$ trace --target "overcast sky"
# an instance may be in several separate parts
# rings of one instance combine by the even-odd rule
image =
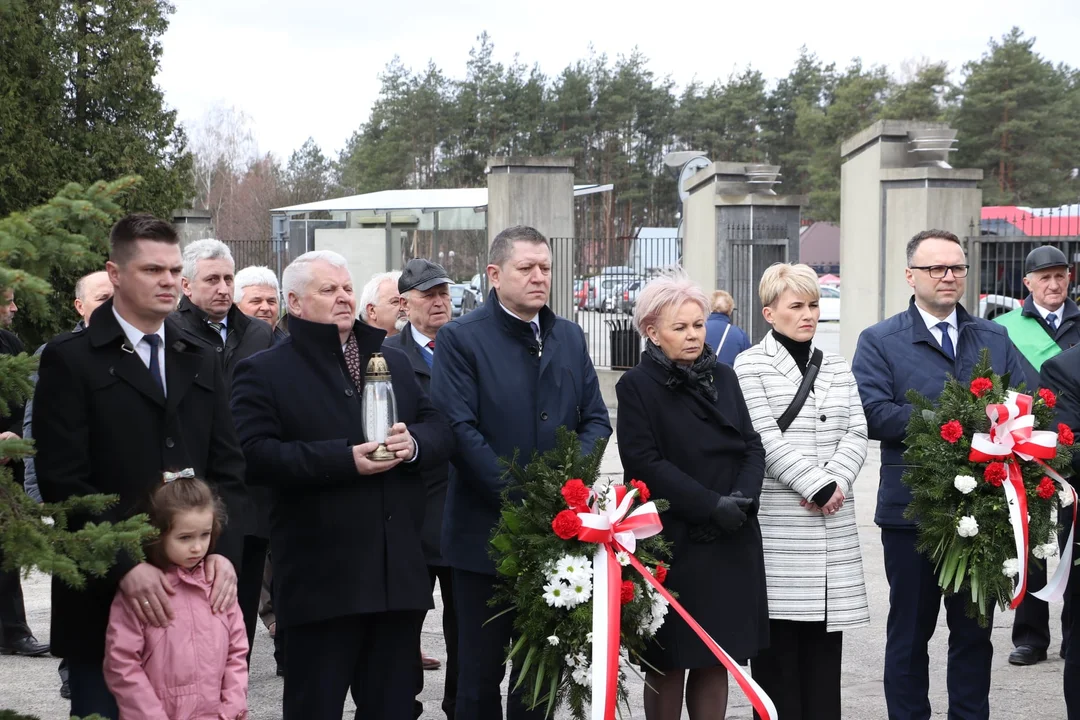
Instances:
[[[898,73],[905,60],[945,60],[957,73],[964,62],[981,56],[990,37],[1000,37],[1015,24],[1037,39],[1036,50],[1052,61],[1080,67],[1080,1],[1071,0],[912,0],[894,4],[847,0],[807,0],[651,2],[458,0],[349,1],[331,0],[178,0],[166,35],[160,82],[167,102],[190,128],[214,105],[233,106],[250,116],[260,149],[285,158],[311,135],[333,157],[363,122],[378,91],[378,74],[396,53],[414,70],[433,60],[450,79],[463,77],[469,50],[484,29],[492,36],[497,61],[509,62],[516,52],[527,66],[537,62],[545,73],[553,76],[574,60],[588,55],[590,45],[613,58],[639,47],[658,76],[669,75],[681,86],[696,77],[707,83],[750,65],[772,80],[787,74],[803,44],[825,61],[843,65],[860,56],[866,65],[883,64]]]

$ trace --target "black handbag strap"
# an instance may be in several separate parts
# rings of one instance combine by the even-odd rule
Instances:
[[[806,372],[795,396],[791,403],[777,422],[780,431],[785,432],[790,426],[804,405],[812,389],[822,362],[823,354],[820,349],[815,349],[809,361]]]

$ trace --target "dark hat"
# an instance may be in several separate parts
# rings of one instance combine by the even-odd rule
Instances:
[[[402,294],[409,290],[426,291],[438,285],[452,283],[446,272],[440,265],[421,258],[415,258],[406,264],[398,282],[398,293]]]
[[[1043,246],[1033,249],[1027,256],[1025,262],[1025,274],[1048,268],[1055,267],[1068,266],[1069,264],[1067,259],[1063,252],[1057,248],[1052,246]]]

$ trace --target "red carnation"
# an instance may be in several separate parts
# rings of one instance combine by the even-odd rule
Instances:
[[[620,593],[620,600],[623,605],[627,604],[633,601],[635,593],[634,585],[632,581],[626,580],[622,582]]]
[[[1056,404],[1056,396],[1049,388],[1041,388],[1038,392],[1039,397],[1042,399],[1048,408],[1054,408]]]
[[[581,479],[569,479],[561,489],[561,493],[568,505],[572,508],[576,508],[586,506],[589,498],[589,491]]]
[[[665,582],[668,572],[667,568],[662,564],[658,564],[655,569],[653,573],[658,582],[663,583]]]
[[[649,501],[650,496],[650,492],[646,484],[640,480],[632,479],[630,483],[632,488],[637,489],[639,498],[642,503]]]
[[[991,380],[987,378],[976,378],[970,382],[970,391],[977,397],[981,397],[993,388],[993,384]]]
[[[1050,478],[1044,476],[1041,480],[1037,488],[1036,492],[1039,498],[1046,500],[1050,499],[1055,494],[1056,490],[1054,483]]]
[[[1007,472],[1003,463],[999,462],[991,462],[984,471],[984,477],[987,482],[995,487],[1001,487],[1007,476]]]
[[[956,443],[963,435],[963,427],[958,420],[952,420],[941,426],[940,433],[943,439],[950,443]]]
[[[552,523],[552,528],[556,535],[565,540],[571,539],[575,537],[582,526],[581,520],[573,510],[564,510],[557,514]]]
[[[1058,432],[1058,442],[1069,447],[1074,444],[1075,440],[1073,432],[1069,426],[1063,423],[1060,423],[1057,428]]]

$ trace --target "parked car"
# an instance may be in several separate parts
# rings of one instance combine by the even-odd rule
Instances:
[[[638,274],[632,268],[624,266],[605,267],[601,274],[589,279],[589,290],[586,294],[586,309],[605,310],[605,302],[610,294],[626,283],[639,278]]]
[[[578,309],[585,309],[590,286],[588,281],[583,279],[574,280],[574,295],[575,307]]]
[[[646,281],[641,278],[625,282],[615,288],[605,296],[603,309],[607,312],[619,312],[632,315],[636,303],[638,294]]]
[[[998,294],[984,294],[980,296],[978,311],[978,316],[982,318],[991,320],[1016,308],[1024,306],[1022,300]]]
[[[820,286],[820,316],[819,320],[823,322],[836,321],[840,321],[840,292],[839,288],[828,286]]]
[[[458,317],[475,309],[480,302],[478,300],[478,293],[469,286],[464,284],[454,284],[450,286],[452,306],[452,317]]]

